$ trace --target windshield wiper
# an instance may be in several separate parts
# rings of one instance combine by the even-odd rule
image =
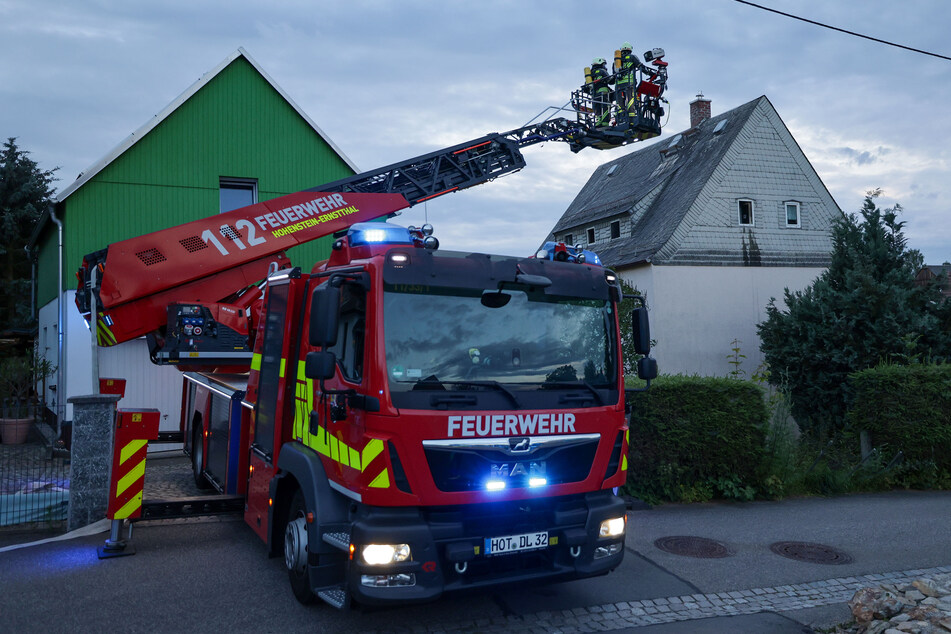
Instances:
[[[521,405],[514,393],[503,385],[497,381],[491,380],[485,380],[483,381],[454,381],[452,384],[468,386],[479,386],[490,387],[502,392],[508,397],[516,409],[520,409]]]
[[[509,399],[516,409],[520,409],[521,405],[514,393],[499,382],[494,380],[476,381],[442,381],[432,376],[418,381],[413,390],[444,390],[445,386],[476,387],[488,387],[501,392]],[[431,397],[432,405],[447,404],[475,404],[468,400],[472,398],[459,395],[447,394]]]
[[[605,404],[601,395],[593,385],[587,381],[582,380],[576,381],[566,381],[546,382],[542,384],[541,388],[546,388],[553,387],[557,388],[584,387],[593,395],[597,404],[602,406]],[[560,399],[560,403],[571,400],[591,400],[581,395],[564,394]]]

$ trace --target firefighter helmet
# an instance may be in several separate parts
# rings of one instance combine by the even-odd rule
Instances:
[[[625,42],[621,45],[620,50],[623,51],[628,51],[628,52],[632,51],[632,46],[630,42]]]
[[[605,65],[606,63],[605,59],[600,57],[593,58],[592,65],[598,66],[596,65]]]

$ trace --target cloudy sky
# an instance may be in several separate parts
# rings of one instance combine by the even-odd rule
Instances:
[[[688,103],[700,92],[711,99],[714,115],[766,94],[843,210],[857,212],[868,189],[883,188],[882,205],[902,204],[909,242],[933,264],[951,260],[951,229],[945,190],[951,180],[951,61],[895,48],[787,18],[730,0],[478,1],[365,0],[277,1],[0,0],[0,138],[14,137],[43,168],[60,167],[59,190],[184,91],[193,82],[242,46],[361,170],[368,170],[490,133],[518,128],[549,106],[562,106],[594,56],[609,57],[627,39],[638,53],[659,45],[667,50],[670,114],[662,139],[688,127]],[[534,251],[596,167],[630,149],[573,154],[561,143],[526,148],[527,168],[499,181],[417,206],[399,219],[406,224],[430,221],[445,248],[526,255]],[[951,57],[951,2],[947,0],[868,0],[856,1],[758,0],[759,4],[872,37]]]

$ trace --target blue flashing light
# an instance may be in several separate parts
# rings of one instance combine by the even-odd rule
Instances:
[[[413,240],[411,234],[407,228],[395,224],[376,222],[355,223],[350,227],[347,234],[351,247],[364,245],[385,244],[396,244],[413,245]]]
[[[541,477],[531,477],[529,480],[529,487],[534,488],[538,488],[543,487],[547,485],[547,478]]]
[[[537,258],[558,261],[581,262],[598,266],[602,266],[602,263],[598,255],[594,252],[586,249],[582,249],[563,243],[548,241],[539,250],[536,255]]]
[[[505,481],[499,480],[488,480],[485,485],[486,490],[491,491],[497,491],[504,490],[506,486]]]
[[[593,264],[593,265],[602,266],[602,263],[599,257],[595,252],[588,250],[582,250],[583,255],[584,253],[586,263]]]

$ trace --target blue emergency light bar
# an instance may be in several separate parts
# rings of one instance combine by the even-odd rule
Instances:
[[[347,232],[348,240],[351,247],[356,246],[380,244],[402,244],[413,245],[413,239],[408,228],[385,222],[364,222],[352,225]]]
[[[602,263],[598,255],[592,251],[565,244],[566,243],[549,241],[544,244],[535,255],[536,258],[558,261],[585,263],[602,267]]]

